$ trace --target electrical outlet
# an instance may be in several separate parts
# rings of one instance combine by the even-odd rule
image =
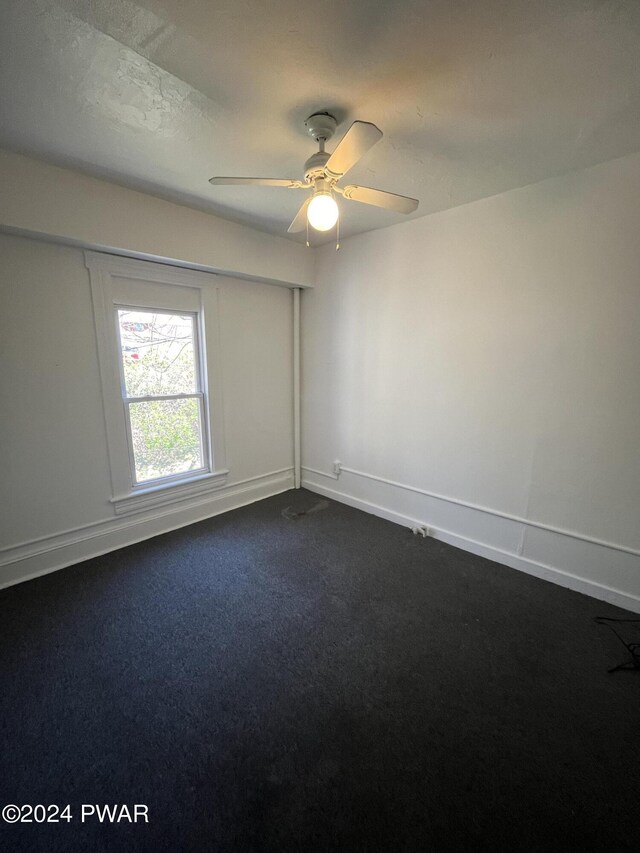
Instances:
[[[341,472],[341,462],[337,460],[335,460],[333,464],[333,473],[337,476],[339,476]]]

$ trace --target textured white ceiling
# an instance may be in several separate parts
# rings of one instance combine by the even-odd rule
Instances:
[[[328,109],[342,122],[337,137],[357,118],[376,123],[386,135],[349,174],[350,181],[420,198],[417,217],[640,149],[640,1],[628,0],[362,0],[304,3],[299,0],[56,0],[3,0],[0,10],[1,146],[67,165],[277,233],[284,233],[305,195],[298,191],[267,188],[211,187],[206,180],[214,174],[300,177],[303,162],[315,149],[301,122],[313,111]],[[346,235],[400,222],[402,215],[343,201],[341,223]]]

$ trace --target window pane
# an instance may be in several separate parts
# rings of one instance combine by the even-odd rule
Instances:
[[[129,404],[130,420],[135,463],[136,481],[141,482],[169,476],[203,468],[200,427],[200,398],[178,400],[162,400],[133,403]]]
[[[197,391],[196,378],[194,336],[194,317],[190,315],[168,314],[125,309],[118,309],[118,316],[126,392],[128,397],[153,396],[186,393]]]

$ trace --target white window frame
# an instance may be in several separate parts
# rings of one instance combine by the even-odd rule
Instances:
[[[214,275],[156,263],[85,251],[85,262],[90,274],[111,482],[111,502],[117,515],[143,511],[157,506],[187,499],[224,486],[228,475],[224,444],[224,421],[222,403],[222,380],[218,320],[219,294]],[[118,309],[123,309],[193,315],[196,349],[197,392],[188,394],[128,398],[125,387],[118,317]],[[198,470],[137,483],[128,408],[129,403],[162,398],[166,399],[201,397],[201,434],[203,467]]]
[[[137,489],[168,483],[182,482],[210,471],[210,448],[209,419],[207,415],[207,400],[205,372],[202,367],[204,360],[204,348],[200,346],[203,337],[200,331],[200,317],[197,311],[180,311],[180,316],[192,316],[194,335],[194,362],[196,385],[197,390],[192,393],[185,393],[129,397],[127,393],[121,343],[120,326],[117,313],[122,310],[137,311],[158,314],[176,315],[175,309],[164,309],[118,304],[114,304],[114,315],[116,326],[116,338],[120,355],[119,370],[122,397],[125,413],[125,422],[131,467],[132,488]],[[130,403],[141,403],[162,400],[179,400],[181,399],[199,399],[200,447],[203,464],[199,469],[140,482],[137,478],[130,415]]]

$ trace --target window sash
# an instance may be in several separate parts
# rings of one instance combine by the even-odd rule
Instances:
[[[192,394],[168,395],[156,397],[134,398],[128,398],[123,400],[125,411],[125,426],[129,451],[130,467],[132,486],[133,491],[153,485],[177,482],[195,477],[210,471],[209,457],[206,439],[206,424],[204,400],[204,393],[194,393]],[[135,457],[129,407],[134,404],[175,399],[198,399],[199,443],[202,466],[175,474],[147,479],[138,479],[135,464]]]
[[[118,361],[121,393],[124,410],[125,429],[128,449],[131,486],[132,492],[152,486],[175,483],[190,479],[211,471],[206,393],[203,387],[202,353],[200,328],[201,318],[199,312],[126,305],[113,303],[118,351]],[[193,318],[193,337],[194,367],[196,391],[165,395],[148,395],[137,397],[127,396],[122,349],[119,315],[119,311],[134,311],[158,314],[189,316]],[[200,453],[202,461],[201,467],[176,474],[144,480],[139,480],[137,476],[130,415],[130,404],[135,403],[185,399],[198,399]]]
[[[200,313],[195,311],[172,309],[159,309],[137,305],[114,303],[114,313],[116,329],[116,338],[118,349],[118,361],[122,400],[146,399],[142,397],[131,398],[127,395],[126,382],[124,372],[124,366],[122,354],[122,341],[120,329],[119,311],[132,311],[145,313],[186,316],[192,317],[194,362],[195,383],[196,393],[204,393],[201,363],[203,354],[201,346],[200,323]],[[160,399],[162,395],[155,397],[151,394],[148,399]],[[194,392],[185,392],[189,394]]]
[[[166,395],[150,395],[135,397],[123,396],[123,402],[127,403],[134,403],[158,401],[177,400],[196,398],[203,399],[204,395],[203,391],[196,391],[196,392],[172,394]]]

